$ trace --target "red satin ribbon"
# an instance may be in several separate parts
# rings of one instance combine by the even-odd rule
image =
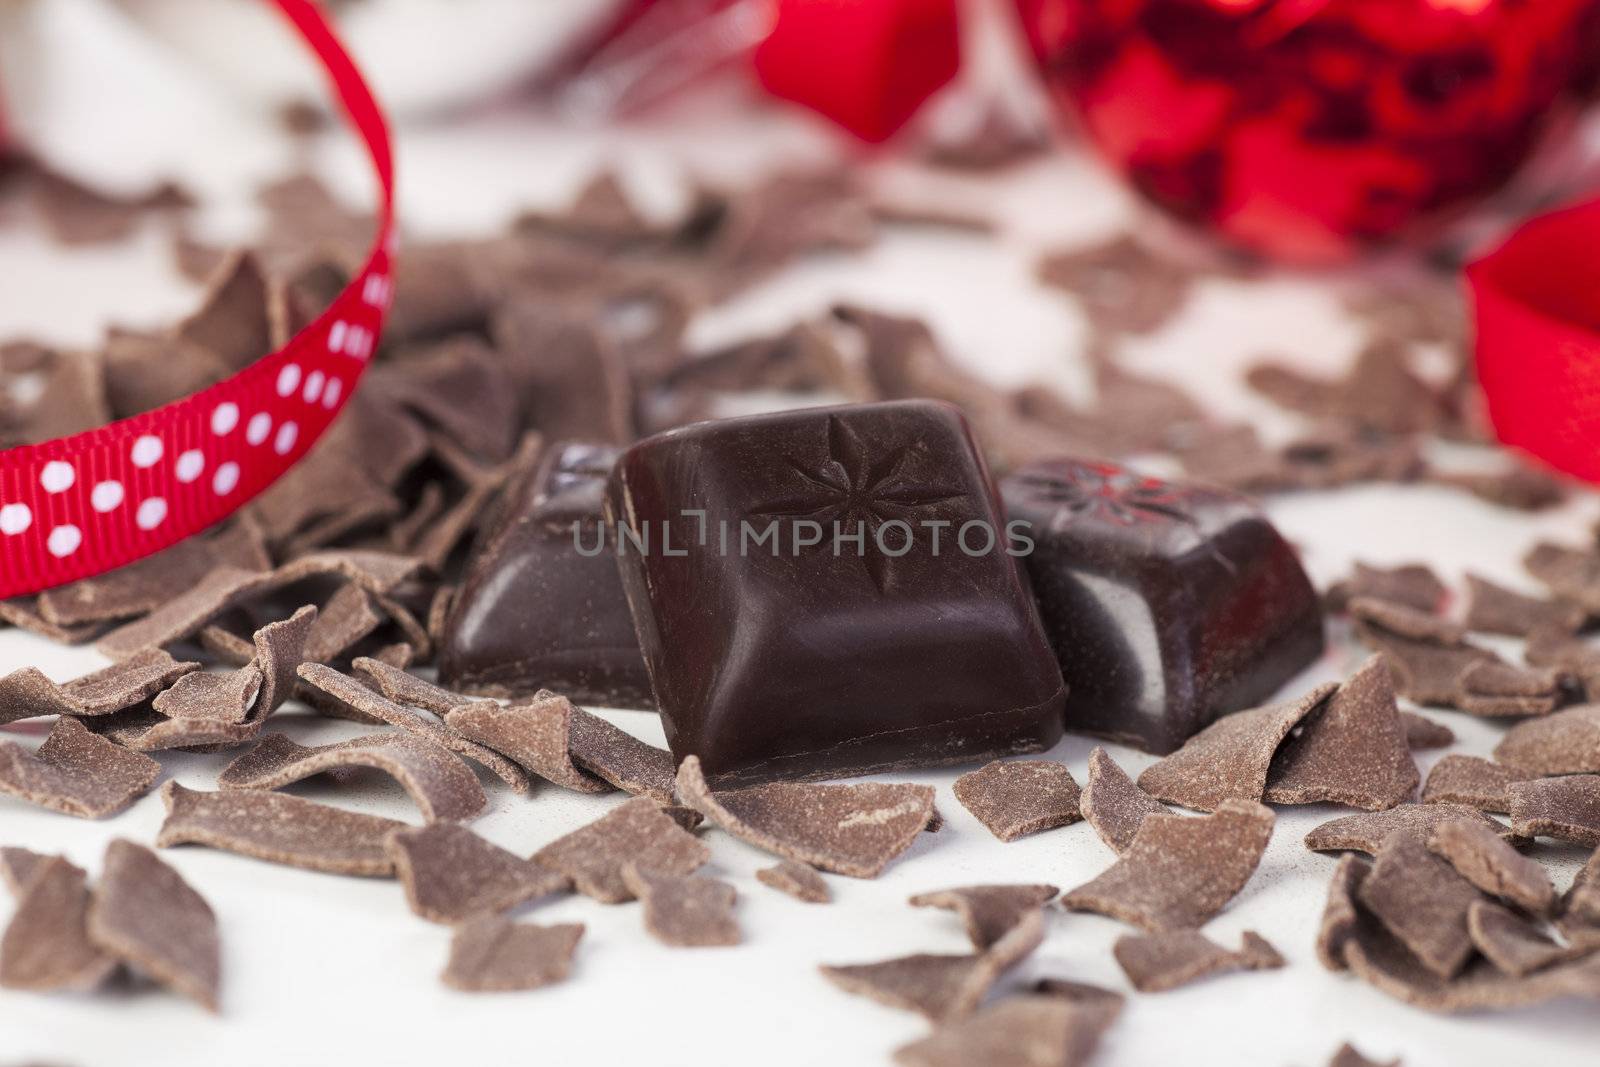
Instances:
[[[1524,449],[1560,471],[1600,483],[1600,269],[1595,265],[1600,244],[1600,200],[1549,214],[1526,223],[1495,251],[1471,265],[1466,272],[1475,306],[1477,368],[1495,430],[1503,442]]]
[[[265,489],[308,451],[351,396],[376,346],[393,289],[393,167],[387,122],[357,69],[316,4],[308,0],[270,0],[286,17],[324,65],[350,120],[365,142],[380,185],[378,234],[364,267],[319,319],[280,349],[223,382],[164,407],[81,434],[0,452],[0,598],[26,594],[110,570],[167,547],[218,522]]]

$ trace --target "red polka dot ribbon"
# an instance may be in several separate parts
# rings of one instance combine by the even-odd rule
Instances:
[[[278,350],[217,385],[163,407],[80,434],[0,452],[0,598],[27,594],[113,569],[167,547],[218,522],[268,487],[308,451],[351,396],[376,346],[393,288],[393,169],[389,135],[383,115],[357,68],[312,0],[272,0],[323,63],[351,121],[367,145],[380,185],[379,226],[374,246],[361,271],[318,320]]]

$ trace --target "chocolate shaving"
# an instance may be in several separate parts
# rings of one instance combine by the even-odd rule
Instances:
[[[577,945],[585,930],[583,924],[563,924],[547,927],[515,922],[502,917],[486,915],[471,919],[457,927],[452,938],[449,959],[441,979],[446,986],[462,992],[509,992],[530,990],[564,980],[568,976]]]
[[[1401,695],[1422,704],[1453,707],[1461,693],[1459,679],[1468,668],[1483,662],[1499,662],[1493,653],[1465,642],[1459,627],[1444,620],[1384,601],[1360,598],[1349,603],[1357,635],[1366,643],[1382,653],[1395,675],[1396,688]]]
[[[1399,716],[1391,676],[1381,657],[1374,656],[1333,694],[1320,709],[1301,725],[1299,734],[1288,738],[1273,758],[1264,797],[1268,803],[1293,805],[1325,802],[1343,804],[1368,810],[1384,810],[1413,797],[1421,778],[1410,752]]]
[[[151,706],[157,713],[175,719],[204,719],[236,724],[246,722],[262,685],[262,675],[258,668],[252,664],[228,673],[197,672],[182,677],[172,687],[157,695]]]
[[[630,795],[647,796],[661,806],[671,805],[674,799],[676,767],[670,752],[649,745],[609,722],[580,708],[573,707],[569,727],[569,751],[574,764]]]
[[[766,851],[828,871],[859,878],[873,878],[909,846],[931,819],[934,790],[926,785],[867,783],[850,785],[775,783],[713,793],[704,780],[697,757],[690,755],[679,766],[676,785],[680,800],[732,835]]]
[[[394,702],[426,710],[442,717],[455,708],[467,704],[480,701],[484,698],[463,695],[434,684],[411,673],[366,657],[359,657],[352,662],[352,669],[366,680],[367,685]]]
[[[340,657],[378,629],[386,618],[378,606],[372,593],[355,584],[345,584],[340,586],[322,606],[305,641],[304,658],[309,663],[325,663]]]
[[[732,886],[717,880],[699,876],[666,874],[629,862],[620,870],[623,880],[633,894],[643,903],[645,928],[658,940],[671,946],[690,947],[730,946],[740,943],[741,933],[733,912],[737,894]]]
[[[0,601],[0,622],[44,637],[61,644],[74,645],[83,643],[98,633],[101,627],[97,624],[69,627],[56,625],[41,617],[37,608],[37,598],[27,597],[19,597]]]
[[[1590,704],[1561,710],[1547,717],[1517,724],[1506,733],[1494,749],[1494,759],[1499,763],[1530,775],[1600,773],[1600,705]]]
[[[0,883],[5,885],[14,898],[20,898],[29,880],[51,857],[28,849],[16,846],[0,846]]]
[[[313,748],[302,747],[283,734],[269,734],[248,752],[234,760],[219,774],[218,785],[225,789],[275,789],[326,772],[362,767],[379,770],[395,778],[413,799],[428,822],[472,819],[484,809],[487,800],[475,775],[462,761],[440,746],[408,734],[372,734]]]
[[[501,913],[526,901],[571,887],[567,877],[535,862],[521,858],[493,844],[459,824],[437,823],[421,828],[398,828],[388,838],[388,853],[412,911],[426,920],[453,925],[480,913]]]
[[[1372,867],[1371,862],[1353,853],[1348,853],[1340,857],[1330,885],[1316,940],[1316,950],[1319,959],[1327,969],[1338,972],[1346,969],[1344,947],[1361,932],[1363,921],[1356,898]]]
[[[1474,808],[1454,803],[1436,803],[1418,804],[1406,803],[1384,811],[1363,813],[1337,818],[1321,824],[1311,830],[1304,839],[1306,847],[1313,851],[1356,851],[1375,855],[1387,837],[1397,831],[1409,831],[1425,839],[1442,823],[1459,819],[1477,822],[1500,833],[1504,837],[1512,837],[1512,833]]]
[[[53,682],[35,668],[22,668],[0,678],[0,725],[24,719],[53,715],[70,716],[103,716],[135,706],[199,666],[195,663],[176,661],[163,650],[151,649],[124,661],[64,683]]]
[[[1375,863],[1356,894],[1361,906],[1373,915],[1433,973],[1446,980],[1459,972],[1474,952],[1467,926],[1467,911],[1474,902],[1484,899],[1477,889],[1447,863],[1432,854],[1419,834],[1398,832],[1385,839],[1377,853]]]
[[[1473,904],[1468,915],[1468,926],[1475,948],[1499,970],[1508,976],[1521,977],[1565,961],[1578,958],[1595,951],[1597,946],[1583,944],[1561,945],[1552,940],[1533,925],[1508,909],[1481,899]]]
[[[1196,930],[1177,930],[1145,935],[1124,935],[1114,944],[1113,953],[1119,965],[1137,990],[1144,993],[1165,992],[1206,977],[1231,971],[1272,969],[1284,967],[1285,960],[1267,941],[1254,932],[1246,931],[1239,952],[1222,948]]]
[[[1121,997],[1114,1002],[1079,1003],[1063,997],[1044,995],[1026,995],[1005,998],[968,1017],[939,1026],[931,1035],[897,1049],[893,1057],[900,1067],[969,1067],[975,1063],[991,1067],[1081,1067],[1089,1061],[1101,1037],[1120,1011]]]
[[[150,849],[120,838],[108,844],[100,882],[88,913],[88,934],[95,945],[165,986],[216,1012],[221,970],[219,937],[214,913],[204,899]]]
[[[533,855],[534,861],[571,878],[578,891],[603,903],[622,903],[635,898],[622,876],[622,868],[631,862],[662,874],[689,875],[710,859],[710,850],[646,797],[631,798],[603,817],[548,844]]]
[[[1457,690],[1453,703],[1459,710],[1484,717],[1546,716],[1563,702],[1564,694],[1561,675],[1556,671],[1520,667],[1493,661],[1481,661],[1467,665],[1457,679]]]
[[[1061,903],[1070,910],[1096,912],[1153,932],[1199,927],[1222,910],[1252,876],[1271,836],[1274,818],[1270,809],[1251,802],[1227,800],[1210,816],[1190,817],[1173,814],[1147,816],[1126,851],[1100,876],[1064,895]]]
[[[210,752],[234,748],[259,737],[265,724],[264,719],[240,723],[201,718],[168,718],[147,707],[96,719],[84,720],[92,731],[119,746],[138,752],[152,752],[176,749]]]
[[[1466,805],[1488,812],[1509,813],[1510,801],[1505,789],[1513,782],[1526,780],[1532,776],[1478,757],[1449,753],[1440,759],[1430,771],[1422,791],[1423,803],[1446,803]]]
[[[1150,334],[1170,321],[1187,301],[1194,275],[1187,269],[1155,256],[1132,236],[1124,234],[1095,246],[1053,254],[1039,263],[1036,274],[1044,284],[1061,288],[1078,297],[1095,331],[1115,336],[1120,333]]]
[[[1468,596],[1465,624],[1469,630],[1523,637],[1540,630],[1575,632],[1585,623],[1587,612],[1575,604],[1524,595],[1469,572],[1466,576]]]
[[[1449,595],[1449,590],[1430,568],[1422,564],[1407,564],[1389,568],[1373,566],[1357,561],[1352,576],[1329,588],[1324,600],[1331,611],[1342,611],[1355,598],[1368,598],[1397,603],[1421,612],[1433,614],[1440,609]]]
[[[867,964],[847,965],[824,965],[819,969],[828,980],[846,992],[867,997],[891,1007],[917,1012],[937,1023],[969,1016],[1001,975],[1034,951],[1044,938],[1043,912],[1033,909],[995,945],[979,953],[957,955],[919,954]]]
[[[1418,713],[1402,710],[1399,714],[1405,733],[1407,745],[1412,751],[1448,747],[1455,742],[1455,734],[1450,728]]]
[[[0,942],[0,988],[41,992],[93,990],[104,982],[116,968],[117,961],[97,947],[88,937],[86,923],[91,897],[85,872],[62,857],[41,857],[17,892],[17,906]]]
[[[1057,887],[1043,884],[1025,885],[984,885],[956,888],[914,895],[908,901],[915,907],[934,907],[955,911],[960,917],[975,948],[982,950],[994,945],[1030,913],[1043,907],[1059,893]]]
[[[756,877],[761,883],[806,903],[828,903],[832,900],[831,892],[826,882],[815,869],[806,864],[790,860],[782,860],[776,865],[756,871]]]
[[[1050,760],[995,760],[980,769],[957,777],[953,789],[958,801],[1001,841],[1009,842],[1025,835],[1077,822],[1081,817],[1079,787],[1065,766]]]
[[[1401,1067],[1401,1062],[1398,1058],[1387,1061],[1378,1061],[1370,1059],[1349,1043],[1344,1043],[1335,1053],[1328,1063],[1328,1067]]]
[[[1527,837],[1550,837],[1573,842],[1591,848],[1600,847],[1600,775],[1574,775],[1569,777],[1547,778],[1510,783],[1507,787],[1510,804],[1511,825],[1514,832]]]
[[[266,277],[255,255],[247,251],[232,254],[212,275],[201,307],[176,327],[175,338],[215,355],[230,372],[242,370],[272,350],[273,341],[268,308],[269,301]]]
[[[1569,675],[1578,683],[1589,701],[1600,699],[1600,650],[1567,632],[1542,629],[1530,634],[1525,649],[1524,656],[1529,665],[1556,668]]]
[[[1247,380],[1253,388],[1287,409],[1373,431],[1400,435],[1435,430],[1444,417],[1437,392],[1410,370],[1407,363],[1409,347],[1391,338],[1377,337],[1361,351],[1343,378],[1333,380],[1310,378],[1291,367],[1268,363],[1257,364],[1248,371]]]
[[[1210,812],[1227,800],[1260,801],[1266,791],[1273,755],[1295,726],[1318,709],[1339,687],[1326,683],[1293,701],[1225,715],[1187,741],[1180,749],[1145,770],[1138,778],[1138,786],[1156,799]]]
[[[384,846],[389,833],[406,828],[404,824],[390,819],[342,810],[286,794],[255,790],[194,791],[169,781],[160,792],[168,814],[155,841],[158,848],[192,844],[232,852],[267,862],[328,873],[391,878],[395,866]]]
[[[1524,567],[1540,582],[1550,588],[1557,598],[1575,603],[1586,612],[1600,615],[1600,554],[1591,549],[1579,549],[1543,542],[1533,547],[1523,558]]]
[[[584,793],[610,792],[611,785],[581,770],[572,762],[570,744],[572,723],[577,711],[567,699],[542,690],[530,702],[503,707],[491,701],[481,701],[454,708],[446,716],[446,722],[453,731],[504,755],[522,768],[555,784]]]
[[[1435,474],[1434,481],[1463,489],[1490,504],[1525,511],[1539,511],[1562,503],[1568,496],[1568,483],[1553,475],[1521,464],[1500,471]]]
[[[82,818],[101,818],[118,813],[149,791],[160,777],[161,767],[154,759],[125,749],[94,734],[76,719],[61,717],[34,754],[14,742],[0,742],[0,793],[14,796],[33,804]]]
[[[1089,756],[1087,783],[1083,790],[1080,802],[1081,813],[1104,842],[1118,853],[1126,851],[1147,815],[1169,813],[1166,807],[1142,791],[1102,747],[1097,746]]]

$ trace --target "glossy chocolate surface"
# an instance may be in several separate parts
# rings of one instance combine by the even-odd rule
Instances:
[[[1069,687],[1066,730],[1099,735],[1157,753],[1169,753],[1219,715],[1260,704],[1321,653],[1324,639],[1319,601],[1291,546],[1247,499],[1225,491],[1141,477],[1105,463],[1061,459],[1030,464],[1005,479],[1001,487],[1010,519],[1027,521],[1036,547],[1026,558],[1040,612]]]
[[[638,442],[619,459],[610,487],[609,512],[619,523],[619,562],[674,757],[698,755],[708,776],[719,784],[849,775],[893,768],[966,762],[1047,747],[1060,737],[1063,684],[1020,569],[1008,553],[998,495],[958,409],[937,402],[913,401],[810,409],[696,424]],[[970,554],[958,547],[957,532],[967,523],[982,524],[969,530]],[[755,544],[748,535],[770,530],[774,539]]]
[[[573,700],[617,707],[653,708],[654,700],[617,569],[614,540],[598,552],[604,528],[601,516],[606,481],[620,449],[608,445],[570,442],[552,446],[535,469],[507,490],[502,507],[473,552],[464,583],[449,614],[441,640],[439,667],[442,685],[467,692],[515,698],[548,688]]]

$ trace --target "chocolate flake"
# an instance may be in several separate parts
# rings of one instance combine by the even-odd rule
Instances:
[[[1478,757],[1448,753],[1436,763],[1430,771],[1422,791],[1423,803],[1446,803],[1466,805],[1488,812],[1509,813],[1511,801],[1505,790],[1511,783],[1526,780],[1534,776]]]
[[[1468,915],[1468,927],[1475,947],[1502,973],[1515,977],[1521,977],[1550,966],[1594,952],[1597,946],[1591,944],[1559,945],[1530,923],[1503,906],[1480,900],[1473,904]]]
[[[93,990],[106,980],[118,963],[89,940],[86,924],[91,897],[85,872],[62,857],[43,857],[17,892],[17,907],[0,942],[0,988],[41,992]]]
[[[1187,741],[1182,748],[1146,769],[1138,778],[1139,787],[1157,799],[1205,811],[1214,811],[1226,800],[1260,801],[1265,793],[1274,754],[1293,728],[1315,711],[1339,688],[1333,684],[1322,685],[1293,701],[1225,715]]]
[[[1328,1063],[1328,1067],[1401,1067],[1401,1062],[1398,1058],[1384,1062],[1373,1060],[1365,1056],[1351,1044],[1345,1042],[1335,1053],[1333,1057]]]
[[[1559,598],[1576,603],[1587,612],[1600,613],[1600,553],[1592,549],[1571,548],[1543,541],[1531,549],[1523,558],[1524,567]]]
[[[831,901],[831,892],[826,882],[818,872],[807,864],[785,859],[770,867],[756,871],[756,877],[761,883],[807,903],[827,903]]]
[[[1330,587],[1325,599],[1330,610],[1341,611],[1355,598],[1369,598],[1397,603],[1421,612],[1434,614],[1442,607],[1450,591],[1430,568],[1422,564],[1409,564],[1388,568],[1372,566],[1358,561],[1351,577]]]
[[[1494,759],[1499,763],[1530,775],[1549,775],[1600,772],[1600,704],[1585,704],[1556,712],[1547,717],[1520,723],[1510,729],[1495,747]]]
[[[628,862],[621,870],[623,881],[643,903],[645,928],[658,940],[669,945],[684,947],[730,946],[740,943],[741,932],[732,912],[737,895],[733,886],[717,880],[699,876],[665,874]]]
[[[1448,747],[1456,741],[1454,732],[1448,727],[1418,713],[1402,710],[1399,714],[1405,733],[1407,746],[1413,751]]]
[[[563,980],[568,976],[577,945],[585,930],[583,924],[562,924],[547,927],[513,921],[499,916],[481,915],[458,926],[452,938],[449,959],[441,979],[446,986],[462,992],[510,992],[531,990]]]
[[[935,907],[955,911],[960,917],[975,948],[982,950],[994,945],[1030,912],[1043,907],[1060,893],[1056,886],[1042,884],[1024,885],[984,885],[956,888],[914,895],[908,901],[915,907]]]
[[[1512,833],[1475,808],[1455,803],[1434,803],[1420,804],[1406,803],[1384,811],[1363,813],[1337,818],[1321,824],[1311,830],[1304,839],[1306,847],[1313,851],[1356,851],[1376,855],[1386,838],[1397,831],[1409,831],[1425,838],[1441,823],[1461,819],[1480,823],[1508,838]]]
[[[421,828],[400,828],[389,836],[388,852],[412,911],[429,921],[454,925],[478,913],[501,913],[524,902],[571,887],[567,877],[537,863],[519,857],[491,843],[459,824],[437,823]]]
[[[572,761],[578,766],[630,795],[647,796],[663,807],[673,803],[675,788],[675,764],[670,752],[649,745],[604,719],[574,706],[569,726],[569,744]]]
[[[33,754],[14,742],[0,742],[0,794],[8,794],[37,805],[82,818],[101,818],[118,813],[149,791],[160,777],[161,765],[147,756],[129,751],[91,732],[77,719],[61,717],[45,740]]]
[[[1215,915],[1239,892],[1255,870],[1270,838],[1275,818],[1270,809],[1249,801],[1225,800],[1214,814],[1198,818],[1169,814],[1147,816],[1126,851],[1100,876],[1064,895],[1061,903],[1070,910],[1096,912],[1154,932],[1172,929],[1198,928]]]
[[[1098,746],[1090,753],[1087,783],[1083,790],[1080,803],[1081,812],[1103,841],[1116,852],[1125,852],[1147,815],[1169,813],[1166,807],[1142,791],[1102,747]]]
[[[1465,623],[1469,630],[1514,636],[1526,637],[1539,630],[1575,632],[1584,624],[1587,614],[1584,609],[1572,603],[1529,596],[1514,591],[1475,574],[1467,573],[1468,604]]]
[[[1387,837],[1377,852],[1375,864],[1356,894],[1361,906],[1371,913],[1435,975],[1447,980],[1459,972],[1475,950],[1467,926],[1467,911],[1474,902],[1484,899],[1478,890],[1447,863],[1432,854],[1419,834],[1398,832]]]
[[[455,708],[472,703],[481,702],[483,698],[460,694],[427,681],[409,672],[366,657],[359,657],[352,661],[352,669],[366,680],[366,684],[393,702],[426,710],[442,718]]]
[[[896,1050],[894,1060],[901,1067],[969,1067],[975,1063],[991,1067],[1081,1067],[1089,1061],[1101,1037],[1120,1011],[1121,997],[1114,1003],[1078,1003],[1062,997],[1037,994],[1009,997],[988,1006],[969,1017],[941,1025],[928,1036]]]
[[[1421,778],[1407,744],[1403,726],[1399,718],[1391,675],[1381,657],[1374,656],[1330,697],[1320,711],[1303,724],[1298,735],[1289,737],[1273,759],[1264,798],[1274,804],[1338,803],[1369,810],[1386,810],[1413,797]]]
[[[930,786],[888,783],[836,784],[775,783],[713,793],[701,773],[698,757],[691,755],[678,767],[677,788],[680,801],[698,811],[727,832],[759,848],[824,870],[859,878],[874,878],[913,842],[931,819],[934,791]]]
[[[1328,970],[1339,971],[1347,969],[1344,951],[1346,944],[1361,932],[1362,920],[1357,901],[1357,894],[1371,871],[1371,862],[1352,852],[1340,857],[1329,888],[1316,942],[1316,950],[1319,959]]]
[[[343,810],[286,794],[257,790],[194,791],[169,781],[160,792],[168,813],[156,839],[157,848],[194,844],[231,852],[272,863],[328,873],[391,878],[395,866],[384,845],[390,832],[406,829],[405,824],[390,819]]]
[[[14,898],[20,898],[29,880],[51,857],[28,849],[16,846],[0,846],[0,884],[4,884]]]
[[[1079,787],[1065,766],[1050,760],[995,760],[982,768],[958,777],[953,786],[957,799],[999,839],[1007,843],[1028,834],[1077,822],[1081,817]]]
[[[543,690],[530,702],[502,707],[492,701],[480,701],[454,708],[446,716],[446,722],[453,731],[502,754],[524,769],[555,784],[584,793],[601,793],[610,791],[612,785],[581,770],[573,763],[570,751],[572,723],[576,710],[566,698]]]
[[[534,861],[571,878],[578,891],[604,903],[622,903],[635,898],[622,876],[622,868],[630,862],[664,874],[689,875],[710,859],[710,850],[646,797],[631,798],[603,817],[544,846],[533,857]]]
[[[219,940],[215,916],[209,905],[185,880],[150,849],[119,838],[107,846],[101,878],[88,913],[88,934],[96,945],[165,986],[192,999],[213,1012],[217,1011],[221,968]]]
[[[1237,970],[1275,969],[1285,966],[1285,960],[1267,941],[1253,932],[1245,931],[1240,951],[1228,950],[1216,944],[1196,930],[1177,930],[1145,935],[1123,935],[1114,945],[1113,952],[1119,965],[1137,990],[1144,993],[1165,992],[1209,976]]]
[[[1382,653],[1395,675],[1395,683],[1399,694],[1424,705],[1454,706],[1460,694],[1459,680],[1464,671],[1480,662],[1499,662],[1493,653],[1466,642],[1459,627],[1445,620],[1390,603],[1366,598],[1359,598],[1350,602],[1356,633],[1367,644]]]
[[[1562,676],[1554,670],[1521,667],[1499,662],[1484,660],[1467,665],[1457,679],[1454,706],[1467,713],[1487,717],[1543,716],[1553,711],[1564,699]]]
[[[22,668],[0,678],[0,725],[24,719],[53,715],[72,716],[104,716],[136,705],[198,667],[197,663],[176,661],[163,650],[151,649],[133,657],[65,683],[55,683],[34,667]]]
[[[1044,938],[1043,912],[1033,909],[995,945],[979,953],[956,955],[918,954],[868,964],[846,965],[822,965],[820,971],[834,984],[849,993],[865,996],[891,1007],[917,1012],[937,1023],[969,1016],[1001,975],[1035,950]]]
[[[463,762],[442,747],[409,734],[368,734],[325,746],[307,748],[280,734],[268,734],[253,748],[230,763],[218,776],[218,785],[225,789],[275,789],[325,772],[361,767],[379,770],[395,778],[418,805],[427,822],[470,819],[483,811],[487,801],[477,777]]]
[[[1518,834],[1529,837],[1550,837],[1573,842],[1591,848],[1600,847],[1600,775],[1575,775],[1516,782],[1507,786],[1512,829]]]

